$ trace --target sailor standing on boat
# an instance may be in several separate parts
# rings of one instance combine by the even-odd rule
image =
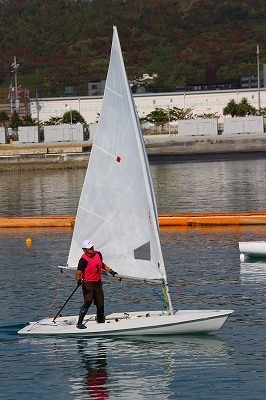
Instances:
[[[97,323],[105,323],[104,310],[104,296],[101,279],[102,275],[102,268],[114,276],[118,274],[105,264],[102,260],[102,254],[99,252],[94,250],[94,245],[88,240],[84,240],[82,243],[82,248],[84,252],[79,261],[76,273],[77,284],[82,286],[84,302],[80,310],[78,322],[76,326],[80,329],[86,329],[87,327],[83,324],[83,320],[87,312],[93,301],[97,309]]]

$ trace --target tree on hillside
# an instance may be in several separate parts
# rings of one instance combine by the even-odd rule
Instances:
[[[9,126],[13,129],[18,129],[18,128],[20,125],[20,120],[19,115],[17,111],[13,111],[11,115],[10,122],[9,121]]]
[[[62,124],[62,117],[55,116],[57,117],[52,117],[48,120],[43,122],[43,125],[58,125]]]
[[[156,128],[160,126],[163,131],[164,126],[168,121],[169,123],[169,114],[167,111],[167,110],[160,108],[154,108],[156,109],[145,116],[147,117],[142,118],[142,121],[146,121],[151,123],[154,124]]]
[[[261,107],[258,113],[258,115],[263,116],[265,117],[266,115],[266,107]]]
[[[26,116],[22,116],[20,120],[20,126],[38,126],[38,122],[36,118],[32,118],[32,116],[30,115],[24,115]]]
[[[242,98],[242,100],[238,103],[236,103],[234,99],[233,100],[232,98],[223,110],[223,115],[230,115],[233,117],[242,117],[250,115],[255,115],[258,113],[256,108],[251,105],[248,101],[247,98]]]
[[[173,121],[175,121],[183,119],[188,119],[191,115],[193,109],[191,108],[180,108],[176,107],[170,108],[168,107],[167,109],[161,108],[154,108],[156,109],[140,119],[141,123],[148,122],[155,125],[157,127],[161,126],[162,131],[164,129],[164,125]]]
[[[196,114],[195,116],[196,118],[207,119],[220,118],[220,116],[217,112],[213,113],[209,112],[208,113]]]
[[[75,124],[79,123],[86,124],[86,122],[85,120],[80,113],[76,110],[73,110],[65,112],[62,118],[62,123],[71,123]]]
[[[7,113],[5,112],[7,111],[0,111],[0,125],[4,127],[7,127],[8,125],[9,117]]]
[[[231,99],[227,105],[223,108],[223,115],[231,115],[233,117],[237,116],[237,104],[234,99]]]
[[[182,108],[174,107],[171,109],[169,109],[170,115],[170,121],[175,121],[184,119],[188,119],[190,116],[192,112],[193,108]]]
[[[266,4],[265,0],[233,2],[224,0],[180,1],[161,0],[151,1],[136,0],[132,1],[82,0],[58,0],[54,1],[42,0],[0,0],[1,57],[0,62],[2,87],[8,87],[10,83],[10,64],[14,56],[14,49],[19,65],[19,85],[29,89],[33,95],[37,90],[42,93],[42,97],[65,96],[65,86],[73,87],[75,95],[87,95],[87,82],[105,79],[106,75],[110,50],[112,28],[119,20],[119,33],[129,79],[147,74],[158,74],[158,78],[147,86],[147,90],[157,91],[173,91],[177,85],[185,85],[206,82],[206,64],[214,65],[217,81],[238,84],[241,76],[256,76],[256,43],[260,42],[261,60],[265,59],[266,45],[262,39],[266,28]]]

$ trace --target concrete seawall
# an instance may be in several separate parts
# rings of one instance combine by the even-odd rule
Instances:
[[[46,170],[83,168],[87,168],[89,157],[89,153],[64,153],[60,154],[26,154],[16,155],[0,156],[0,171],[11,171],[34,170]]]
[[[247,213],[241,212],[236,213],[215,213],[193,214],[165,214],[159,215],[159,223],[160,227],[178,227],[217,226],[244,225],[266,225],[266,212],[251,212]],[[0,228],[34,228],[39,227],[43,228],[60,227],[74,227],[75,221],[75,216],[30,216],[28,217],[0,217]]]
[[[240,157],[252,153],[262,156],[266,155],[266,134],[245,134],[230,136],[222,135],[213,137],[211,136],[178,137],[178,135],[165,134],[161,135],[156,135],[144,136],[145,143],[148,155],[150,160],[161,158],[162,161],[170,160],[174,157],[176,161],[185,157],[197,159],[197,156],[218,155],[226,154],[228,156],[238,155]],[[5,145],[0,145],[0,171],[30,170],[45,169],[57,169],[86,168],[89,158],[91,146],[91,142],[81,142],[76,144],[67,143],[49,144],[45,143],[27,144],[14,143],[13,146]]]

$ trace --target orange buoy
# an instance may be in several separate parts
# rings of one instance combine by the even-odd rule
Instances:
[[[27,246],[30,247],[32,244],[32,239],[29,237],[25,239],[27,240],[25,241]]]

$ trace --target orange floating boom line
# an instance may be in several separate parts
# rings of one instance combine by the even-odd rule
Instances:
[[[262,225],[266,224],[266,212],[237,212],[235,213],[213,213],[191,214],[163,214],[159,215],[159,225],[163,227],[180,226],[196,227],[197,226],[215,226],[238,225]],[[55,216],[52,215],[48,216],[8,217],[0,217],[0,228],[23,228],[46,227],[73,227],[75,223],[75,216]]]
[[[35,216],[33,217],[0,217],[0,228],[24,228],[45,227],[73,227],[75,222],[75,216]]]
[[[164,214],[159,216],[159,225],[162,226],[215,226],[238,225],[262,225],[266,224],[266,212],[249,212],[247,213],[241,212],[237,213],[208,213],[200,214],[176,214],[172,215]]]

